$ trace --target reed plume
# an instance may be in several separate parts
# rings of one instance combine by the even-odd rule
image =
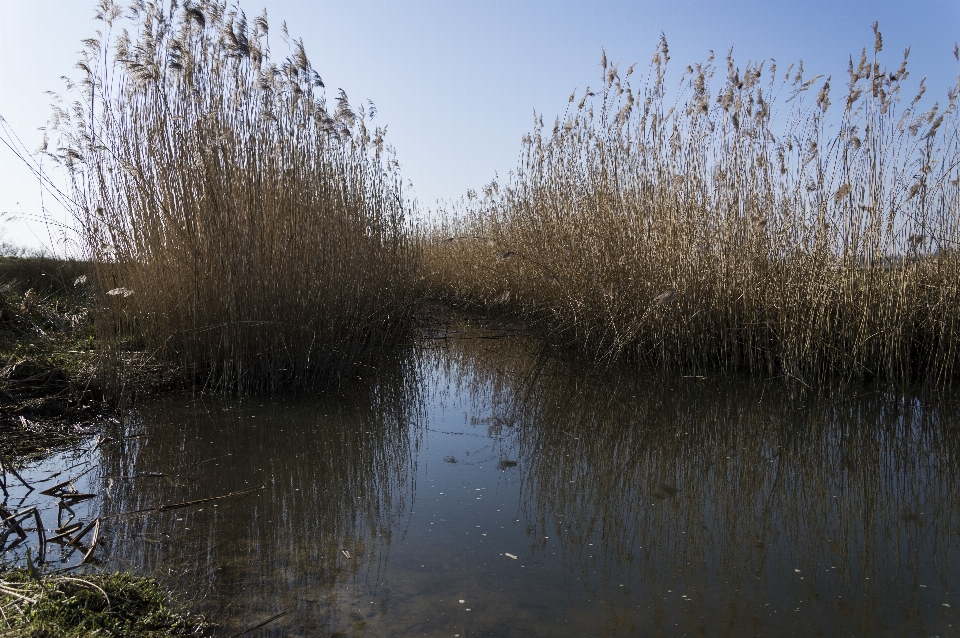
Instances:
[[[79,85],[67,84],[76,100],[71,108],[56,107],[51,128],[62,137],[55,155],[72,175],[74,209],[89,258],[96,263],[100,293],[123,288],[132,293],[102,298],[99,324],[108,364],[115,372],[124,350],[139,349],[181,368],[198,383],[232,392],[256,392],[324,385],[356,374],[390,349],[409,330],[417,254],[406,227],[411,205],[403,194],[395,155],[384,139],[385,129],[373,126],[374,107],[354,108],[341,89],[331,109],[323,93],[324,83],[309,60],[303,41],[290,38],[285,23],[281,36],[292,53],[278,64],[271,59],[266,12],[250,22],[241,10],[218,0],[201,0],[164,10],[159,3],[133,3],[128,13],[135,30],[122,29],[121,8],[111,0],[102,0],[97,14],[103,25],[98,38],[85,41]]]
[[[602,362],[625,359],[650,365],[689,370],[744,370],[805,380],[882,378],[947,383],[957,372],[960,325],[960,139],[957,124],[957,85],[949,89],[947,105],[922,111],[923,82],[914,100],[904,101],[908,49],[897,69],[885,67],[880,61],[881,35],[876,30],[873,58],[864,50],[857,65],[850,61],[847,94],[839,113],[831,110],[832,78],[807,77],[801,63],[784,72],[771,63],[737,65],[731,53],[723,66],[712,59],[685,68],[683,91],[675,103],[665,88],[668,46],[662,38],[640,88],[605,57],[601,90],[588,90],[549,128],[540,115],[532,132],[524,137],[522,158],[506,188],[492,182],[481,196],[460,200],[435,227],[425,257],[431,294],[456,305],[487,310],[498,308],[523,319],[556,345],[577,349]]]

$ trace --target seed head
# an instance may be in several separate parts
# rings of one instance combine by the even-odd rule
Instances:
[[[875,52],[879,53],[882,49],[882,36],[878,28],[878,23],[876,20],[873,24],[873,29],[875,36]]]
[[[656,306],[660,306],[670,302],[677,298],[677,292],[674,290],[668,290],[661,293],[655,297],[653,301]]]

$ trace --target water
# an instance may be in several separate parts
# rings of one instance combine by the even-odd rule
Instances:
[[[548,636],[719,635],[957,635],[960,579],[959,425],[954,397],[920,398],[864,389],[837,399],[792,391],[781,379],[669,378],[594,373],[543,355],[525,339],[494,330],[468,329],[426,344],[410,361],[351,396],[305,401],[178,400],[143,406],[126,427],[126,437],[98,447],[83,487],[98,494],[80,517],[104,516],[103,536],[95,552],[106,566],[158,576],[190,599],[229,636],[270,621],[247,636]],[[77,462],[63,455],[28,469],[30,481]],[[235,496],[157,512],[130,512],[229,494]],[[34,492],[25,502],[52,505]],[[75,565],[77,555],[47,559]]]

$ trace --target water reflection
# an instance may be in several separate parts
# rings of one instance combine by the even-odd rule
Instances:
[[[108,553],[114,566],[157,575],[195,597],[199,609],[223,624],[224,635],[231,635],[283,613],[267,627],[281,634],[294,627],[299,635],[321,635],[327,627],[345,624],[360,629],[367,615],[381,610],[369,604],[365,578],[382,570],[393,541],[402,536],[412,500],[417,440],[410,428],[418,407],[409,385],[391,384],[357,398],[329,397],[308,402],[225,402],[208,400],[158,404],[144,409],[123,443],[104,459],[104,515],[111,522]],[[237,492],[258,487],[250,494],[162,512],[125,516],[121,513]],[[359,614],[341,604],[359,596],[366,600],[366,608]]]
[[[653,632],[809,633],[883,633],[920,635],[957,626],[951,593],[959,582],[953,566],[960,557],[960,509],[957,496],[960,440],[955,399],[896,395],[866,388],[857,397],[833,398],[794,392],[780,380],[762,381],[734,378],[653,378],[588,372],[538,354],[533,346],[517,338],[479,341],[467,338],[454,343],[443,355],[474,370],[456,388],[476,395],[498,423],[510,423],[519,440],[523,495],[521,509],[533,553],[546,557],[558,545],[572,614],[598,604],[606,608],[604,626],[609,636]]]
[[[389,379],[355,400],[335,396],[307,403],[187,402],[145,410],[123,445],[103,454],[103,507],[105,516],[265,486],[256,493],[175,510],[110,519],[109,556],[118,565],[160,575],[196,596],[201,607],[223,623],[227,637],[278,615],[257,635],[527,635],[836,634],[940,635],[956,632],[960,515],[957,485],[960,444],[955,398],[906,396],[866,389],[857,397],[833,398],[791,391],[781,380],[654,378],[586,371],[538,351],[533,344],[507,331],[460,326],[446,339],[430,341],[402,382]]]
[[[544,402],[540,440],[534,445],[529,474],[530,516],[540,528],[565,539],[575,558],[569,565],[586,573],[599,563],[599,577],[583,579],[586,588],[612,587],[629,579],[637,589],[630,604],[642,603],[657,616],[678,616],[690,622],[690,628],[728,626],[744,634],[757,627],[786,630],[798,620],[782,614],[800,609],[798,616],[815,628],[832,634],[887,625],[919,635],[940,616],[938,602],[947,602],[939,577],[951,581],[950,559],[957,557],[956,465],[922,410],[873,396],[849,405],[798,404],[779,398],[761,402],[762,389],[734,383],[683,384],[673,387],[635,389],[637,400],[601,403],[610,407],[601,415],[572,403]],[[585,561],[583,546],[589,538],[604,549]]]

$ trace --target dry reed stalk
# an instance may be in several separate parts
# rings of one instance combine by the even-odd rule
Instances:
[[[670,109],[664,84],[669,47],[662,39],[642,88],[637,93],[616,65],[605,67],[602,89],[590,91],[548,130],[540,118],[525,140],[521,163],[507,188],[491,183],[480,198],[473,191],[428,232],[424,260],[432,295],[460,306],[513,312],[560,345],[584,351],[601,362],[625,359],[694,371],[719,368],[818,380],[882,377],[902,382],[922,378],[942,385],[955,377],[960,356],[960,133],[957,126],[957,86],[950,88],[948,106],[920,112],[920,95],[904,107],[899,98],[907,75],[906,54],[898,69],[888,69],[864,50],[858,66],[850,65],[848,94],[837,117],[830,119],[830,81],[760,63],[740,69],[728,55],[725,81],[714,91],[714,58],[686,69],[686,93]],[[828,121],[840,124],[835,137],[827,133]]]
[[[387,352],[409,328],[417,257],[405,224],[411,205],[404,197],[392,149],[384,144],[384,129],[370,127],[376,109],[353,108],[342,90],[331,113],[321,91],[324,85],[308,59],[302,41],[291,40],[284,25],[281,36],[294,52],[280,64],[271,61],[266,13],[249,22],[242,11],[217,0],[204,0],[164,10],[161,3],[133,3],[134,34],[118,30],[122,10],[111,0],[102,0],[98,16],[103,22],[102,38],[86,40],[79,85],[68,86],[79,96],[71,111],[57,108],[52,126],[62,137],[56,157],[71,170],[75,209],[89,258],[96,263],[100,296],[98,321],[108,375],[119,379],[126,349],[140,349],[177,366],[199,383],[231,392],[260,392],[338,382]]]

